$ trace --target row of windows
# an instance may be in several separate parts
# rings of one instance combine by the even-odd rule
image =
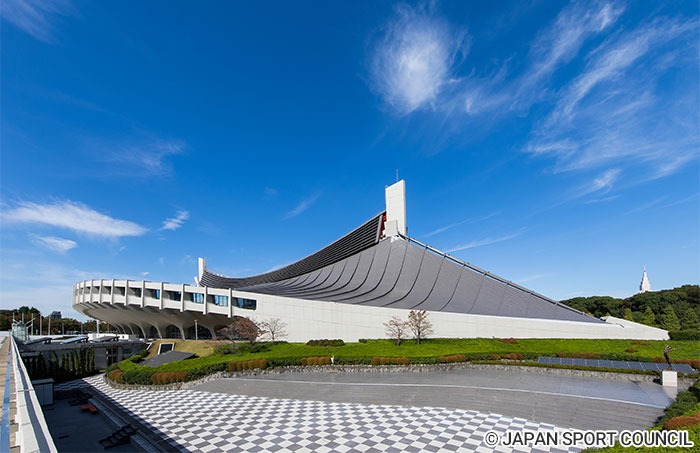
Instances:
[[[239,308],[255,310],[257,305],[256,300],[243,298],[234,298],[235,306]],[[208,295],[208,302],[220,306],[227,307],[229,302],[228,296],[218,295]],[[204,303],[204,294],[198,293],[185,293],[187,301],[200,304]],[[182,295],[181,291],[166,291],[163,296],[170,300],[179,301]],[[146,295],[151,298],[160,299],[160,289],[146,289]],[[129,288],[129,295],[141,298],[141,288]],[[115,287],[115,294],[123,296],[126,288],[122,287]],[[80,288],[80,294],[84,293],[89,294],[89,289],[84,288]]]

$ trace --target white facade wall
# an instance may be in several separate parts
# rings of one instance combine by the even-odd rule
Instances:
[[[183,333],[194,325],[194,320],[211,331],[228,324],[233,316],[246,316],[256,320],[279,318],[287,324],[287,342],[305,342],[311,339],[338,338],[351,342],[364,338],[382,338],[386,336],[383,324],[394,315],[406,320],[409,310],[308,300],[228,290],[165,283],[101,280],[94,280],[76,284],[73,301],[76,310],[114,325],[141,329],[147,337],[152,325],[164,336],[167,325],[176,325]],[[611,317],[604,323],[594,323],[525,318],[519,318],[440,312],[429,312],[429,318],[433,325],[435,338],[570,338],[668,340],[668,333],[663,330]],[[183,295],[196,293],[229,297],[228,306],[219,306],[212,303],[197,303],[185,300],[187,296],[175,301],[165,297],[164,291],[181,291]],[[133,295],[122,296],[111,288],[163,289],[159,298],[149,297],[144,290],[140,297]],[[257,300],[256,310],[242,309],[231,305],[231,297]]]

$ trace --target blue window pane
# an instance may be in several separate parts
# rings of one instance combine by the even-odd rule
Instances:
[[[257,304],[256,300],[241,298],[236,298],[238,308],[255,310],[257,305]]]
[[[228,296],[215,295],[214,298],[214,304],[220,306],[228,306]]]

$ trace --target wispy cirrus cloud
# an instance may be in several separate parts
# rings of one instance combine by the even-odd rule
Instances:
[[[295,208],[287,212],[283,218],[286,220],[295,217],[299,215],[308,209],[320,198],[321,194],[322,193],[318,192],[300,201]]]
[[[487,237],[479,240],[475,240],[465,244],[456,246],[446,251],[449,253],[479,247],[493,244],[509,240],[517,237],[523,234],[522,230],[519,232],[503,236],[495,237]]]
[[[434,15],[427,6],[414,8],[404,5],[398,5],[395,10],[395,16],[386,26],[376,43],[370,69],[372,86],[387,104],[401,114],[407,114],[422,107],[436,103],[443,90],[455,80],[455,66],[466,53],[468,49],[468,36],[465,30],[454,29],[450,24]]]
[[[427,7],[399,7],[374,47],[371,74],[375,90],[391,108],[405,117],[422,108],[421,120],[432,121],[439,136],[430,142],[430,153],[445,143],[452,143],[461,134],[490,128],[508,118],[528,116],[533,127],[519,149],[534,157],[552,162],[545,171],[554,173],[623,171],[626,186],[672,175],[698,161],[700,95],[697,82],[698,21],[687,16],[639,18],[632,3],[614,0],[572,2],[564,6],[551,22],[534,35],[525,54],[515,46],[513,52],[488,63],[473,63],[466,59],[467,43],[472,44],[465,27],[447,23]],[[593,185],[578,190],[578,194],[610,190]],[[474,48],[482,44],[474,40]]]
[[[78,245],[75,241],[70,240],[53,236],[40,236],[32,234],[31,237],[33,242],[38,245],[53,251],[60,253],[65,253],[70,250],[74,248]]]
[[[542,98],[546,92],[542,85],[558,68],[574,59],[579,53],[585,42],[592,37],[601,33],[614,24],[625,9],[623,5],[618,2],[573,2],[563,8],[551,24],[540,32],[533,41],[530,48],[530,54],[531,66],[513,83],[517,87],[513,92],[517,107],[528,107],[534,102]]]
[[[66,0],[4,0],[0,8],[1,14],[3,19],[11,23],[38,40],[51,44],[55,42],[54,32],[55,24],[62,16],[68,16],[75,15],[76,11],[70,1]]]
[[[170,159],[175,156],[184,154],[188,147],[187,142],[176,139],[147,138],[145,139],[116,142],[92,141],[87,145],[91,149],[99,149],[99,159],[118,165],[111,168],[114,172],[135,177],[172,176],[173,168]]]
[[[502,211],[497,211],[481,217],[470,218],[441,227],[428,233],[424,235],[425,238],[433,236],[439,234],[448,230],[454,227],[478,222],[487,220],[500,214]]]
[[[117,238],[128,236],[140,236],[146,233],[148,229],[131,221],[116,219],[101,213],[81,203],[68,200],[45,204],[26,202],[19,202],[13,207],[4,210],[1,217],[2,222],[6,224],[41,224],[71,230],[77,232],[99,237]]]
[[[698,47],[690,37],[698,27],[696,23],[665,18],[658,18],[631,31],[624,31],[613,35],[589,53],[584,70],[561,89],[555,106],[533,131],[533,135],[525,149],[529,153],[554,158],[554,172],[582,171],[609,166],[625,166],[636,183],[671,175],[698,158],[697,144],[700,139],[697,126],[698,113],[697,88],[694,84],[663,84],[658,82],[683,60],[668,57],[668,44],[689,52]]]
[[[175,217],[165,219],[162,224],[160,230],[169,230],[173,231],[181,227],[185,221],[189,219],[190,215],[188,211],[184,210],[179,210]]]

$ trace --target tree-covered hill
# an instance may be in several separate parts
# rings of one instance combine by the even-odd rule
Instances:
[[[599,317],[610,315],[670,330],[696,330],[700,328],[698,320],[700,316],[700,285],[685,285],[671,290],[653,291],[634,295],[628,298],[620,299],[606,296],[579,297],[561,301],[566,305]]]

